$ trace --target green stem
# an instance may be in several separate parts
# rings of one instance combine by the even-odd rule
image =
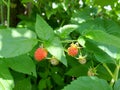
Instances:
[[[115,80],[112,78],[110,84],[111,88],[114,84]]]
[[[10,23],[10,0],[8,0],[7,7],[7,26],[9,29]]]
[[[117,65],[114,72],[114,76],[111,81],[110,84],[110,86],[113,86],[116,80],[117,82],[119,73],[120,68],[119,65]]]
[[[45,42],[39,39],[37,39],[37,41],[42,43]]]
[[[113,79],[114,77],[114,76],[110,69],[109,68],[104,62],[103,65],[111,76]]]
[[[116,82],[118,80],[119,70],[119,65],[117,65],[114,73],[114,78]]]
[[[3,5],[1,5],[1,24],[4,25],[4,21],[3,10]]]
[[[64,41],[60,41],[63,43],[75,42],[78,40],[66,40]]]
[[[64,24],[65,20],[63,20],[60,26],[60,27]]]
[[[7,2],[4,0],[2,0],[5,5],[7,5]]]

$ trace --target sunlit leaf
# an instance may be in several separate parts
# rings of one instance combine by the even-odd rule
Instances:
[[[1,29],[0,32],[0,57],[4,57],[6,58],[13,57],[27,53],[32,50],[32,49],[37,43],[37,41],[35,33],[29,30],[22,28],[18,28],[14,29],[10,28],[11,29]]]
[[[6,64],[1,61],[3,60],[0,60],[0,90],[13,90],[14,85],[14,81],[12,75],[10,73],[8,67],[5,65]]]
[[[64,49],[59,39],[60,38],[55,37],[57,38],[55,38],[52,40],[44,43],[45,47],[50,53],[52,55],[55,57],[61,62],[65,65],[67,65],[67,61],[65,56]]]

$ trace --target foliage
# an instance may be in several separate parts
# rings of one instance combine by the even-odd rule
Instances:
[[[119,90],[120,86],[120,40],[120,20],[119,22],[120,16],[120,1],[116,0],[108,0],[104,1],[100,0],[18,0],[15,2],[14,0],[10,1],[11,0],[1,0],[0,3],[1,7],[0,12],[0,22],[1,20],[0,29],[0,86],[0,90],[74,90],[72,89],[79,90],[102,90],[100,89],[107,90]],[[40,47],[44,47],[48,53],[47,58],[39,62],[35,60],[34,55],[35,50]],[[70,56],[67,51],[71,44],[75,44],[78,50],[78,54],[75,56]],[[18,7],[24,7],[24,12],[17,10]],[[17,14],[13,16],[12,10],[16,10]],[[57,60],[55,64],[51,63],[51,59]],[[13,20],[14,17],[19,18],[18,22]],[[11,22],[16,22],[16,23],[13,28]],[[3,9],[7,9],[6,13]]]

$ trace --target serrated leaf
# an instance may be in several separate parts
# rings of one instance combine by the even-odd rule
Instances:
[[[65,88],[61,90],[112,90],[112,89],[105,80],[97,78],[98,77],[84,77],[86,76],[77,78],[77,80],[72,81],[71,84],[65,87],[63,87]]]
[[[74,30],[78,28],[78,25],[74,25],[70,24],[72,25],[66,25],[62,27],[55,31],[55,33],[61,37],[62,38],[67,38],[70,33],[74,31]]]
[[[32,86],[29,78],[24,78],[26,79],[23,79],[19,81],[17,81],[16,85],[15,83],[15,88],[12,90],[32,90]]]
[[[120,90],[120,79],[119,79],[115,82],[114,86],[114,90]]]
[[[53,39],[54,35],[53,29],[46,23],[44,19],[42,19],[42,16],[41,18],[38,14],[36,18],[35,30],[38,36],[41,40],[49,40]]]
[[[26,55],[21,55],[23,56],[19,56],[12,58],[3,59],[10,68],[18,72],[24,73],[25,74],[32,75],[36,77],[37,76],[36,73],[36,67],[34,63],[30,57]]]
[[[109,34],[103,31],[99,30],[93,30],[86,32],[85,37],[97,42],[99,42],[99,43],[113,46],[117,48],[120,48],[120,38],[117,37]]]
[[[5,65],[6,64],[1,61],[3,60],[0,60],[0,90],[12,90],[14,86],[14,81],[12,76],[9,71],[7,66]]]
[[[53,40],[45,42],[44,44],[46,49],[50,52],[49,53],[55,57],[61,62],[65,65],[67,66],[67,61],[64,53],[64,49],[59,39],[60,38],[55,37]]]
[[[13,29],[14,28],[11,28],[7,29],[0,29],[0,57],[4,57],[6,58],[13,57],[24,54],[30,51],[37,43],[36,37],[35,33],[29,30],[23,28],[19,28]]]

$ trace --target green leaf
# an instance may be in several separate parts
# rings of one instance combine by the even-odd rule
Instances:
[[[49,40],[53,39],[54,35],[53,29],[44,21],[46,20],[43,20],[38,14],[36,18],[35,30],[38,36],[41,40]]]
[[[74,67],[80,65],[80,63],[76,61],[76,59],[75,58],[68,55],[66,55],[68,65],[71,67]]]
[[[97,10],[96,8],[91,8],[87,7],[83,9],[81,7],[81,10],[75,11],[72,16],[71,18],[71,22],[74,23],[75,23],[79,24],[84,22],[88,20],[92,20],[92,16],[90,15],[92,12],[93,15],[96,14]]]
[[[0,57],[4,57],[6,58],[13,57],[24,54],[30,51],[37,43],[37,41],[35,33],[32,32],[32,31],[22,28],[18,28],[14,29],[10,28],[11,29],[1,29],[0,32]]]
[[[94,30],[96,31],[90,30],[92,31],[89,31],[85,33],[85,37],[97,42],[101,43],[102,44],[110,45],[115,47],[120,48],[120,38],[117,37],[109,34],[103,31],[99,30]]]
[[[112,89],[105,80],[97,78],[98,77],[79,77],[78,79],[73,81],[72,83],[71,81],[71,84],[65,87],[63,87],[65,88],[61,90],[112,90]]]
[[[41,79],[39,82],[38,86],[39,90],[44,90],[47,86],[47,79]]]
[[[104,24],[103,19],[98,18],[94,20],[89,20],[78,25],[80,26],[78,27],[77,31],[82,34],[87,31],[92,30],[101,30],[105,31],[105,28],[102,26],[104,26],[103,22]]]
[[[101,30],[105,31],[110,34],[120,37],[120,31],[119,33],[120,25],[119,24],[112,20],[97,18],[93,20],[89,20],[78,25],[80,26],[78,27],[77,31],[82,34],[83,33],[90,30]]]
[[[78,41],[79,44],[83,47],[85,47],[85,42],[86,42],[84,38],[81,36],[80,36],[77,41]]]
[[[120,79],[119,79],[115,82],[114,89],[115,90],[120,90]]]
[[[23,3],[34,2],[33,0],[22,0],[21,2]]]
[[[117,59],[117,56],[120,50],[120,48],[116,48],[112,46],[108,45],[101,44],[97,44],[98,48],[99,48],[109,55],[111,57],[115,59]]]
[[[108,81],[110,81],[112,78],[108,71],[107,71],[105,67],[102,66],[104,65],[100,65],[97,67],[97,71],[98,75],[97,74],[98,77]],[[112,65],[111,67],[113,68]]]
[[[95,2],[94,3],[98,5],[105,6],[110,5],[114,5],[114,3],[118,0],[105,0],[104,2],[101,0],[95,0]]]
[[[48,8],[46,11],[46,15],[49,20],[51,16],[55,14],[56,14],[57,10],[58,9],[54,9],[50,8],[52,9]]]
[[[2,0],[0,0],[0,5],[4,5],[3,4]]]
[[[114,21],[113,20],[109,20],[106,19],[101,21],[105,21],[103,23],[105,24],[103,25],[107,33],[114,35],[118,37],[120,37],[120,33],[119,28],[120,30],[120,25]]]
[[[44,43],[45,47],[49,52],[49,54],[50,52],[52,56],[53,55],[55,57],[61,62],[65,65],[67,66],[67,61],[64,53],[64,49],[59,39],[59,38],[56,37],[52,40],[47,42],[47,41]]]
[[[79,63],[79,65],[72,68],[67,72],[66,71],[66,75],[73,76],[77,77],[87,75],[88,69],[90,66],[84,65],[80,65]]]
[[[102,63],[115,63],[115,59],[108,55],[105,51],[100,49],[97,45],[96,43],[95,45],[95,43],[88,40],[87,40],[85,45],[87,50],[88,50],[93,53],[98,61]]]
[[[36,73],[36,67],[34,63],[30,57],[26,55],[21,55],[23,56],[19,56],[12,58],[3,59],[10,68],[18,72],[24,73],[25,74],[32,75],[36,77],[37,76]]]
[[[72,25],[66,25],[55,31],[55,33],[61,37],[62,38],[67,38],[70,33],[74,31],[74,30],[78,28],[78,25],[74,25],[70,24]]]
[[[60,85],[58,86],[63,86],[64,85],[64,81],[63,76],[62,78],[59,74],[53,73],[52,74],[52,78],[56,84]]]
[[[14,86],[14,81],[12,76],[9,71],[7,66],[5,65],[6,64],[1,61],[3,60],[0,60],[0,90],[12,90]]]
[[[19,81],[15,84],[15,86],[13,90],[32,90],[32,86],[29,78],[24,78],[26,79],[23,79]]]

